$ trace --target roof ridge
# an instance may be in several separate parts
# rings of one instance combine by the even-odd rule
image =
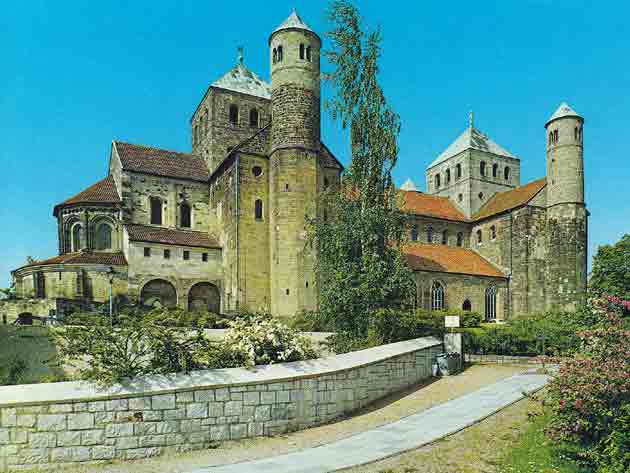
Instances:
[[[525,205],[533,199],[543,190],[546,185],[546,177],[541,177],[522,185],[509,190],[494,193],[478,211],[471,217],[471,221],[476,221],[511,210],[519,207]],[[526,191],[530,188],[536,188],[537,186],[541,186],[531,195],[526,194],[514,202],[505,201],[506,194],[515,193]],[[503,204],[496,209],[491,208],[494,203],[501,198]],[[484,214],[484,209],[490,209],[489,213]]]
[[[191,152],[190,153],[182,151],[172,150],[174,149],[161,148],[153,146],[142,144],[133,143],[125,141],[113,139],[113,143],[126,145],[161,151],[165,151],[170,153],[186,155],[196,157],[203,159],[203,157],[199,155],[195,154]]]

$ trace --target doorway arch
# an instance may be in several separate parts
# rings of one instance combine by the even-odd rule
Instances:
[[[467,299],[463,302],[462,306],[462,310],[470,312],[472,310],[471,305],[471,303],[469,299]]]
[[[188,295],[188,311],[194,311],[207,310],[207,311],[218,314],[220,311],[220,293],[218,287],[208,282],[203,282],[193,285],[191,288]]]
[[[145,284],[141,291],[140,300],[141,304],[148,307],[157,308],[163,308],[161,307],[172,308],[177,306],[177,295],[175,287],[168,281],[160,279],[154,279]]]

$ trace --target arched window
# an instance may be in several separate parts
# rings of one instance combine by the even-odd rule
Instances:
[[[491,239],[496,239],[496,226],[494,225],[492,225],[490,229]]]
[[[447,169],[446,172],[446,183],[449,184],[451,180],[451,174],[450,169]]]
[[[443,245],[447,245],[448,243],[448,230],[444,230],[442,233],[442,243]]]
[[[239,113],[238,106],[234,104],[231,104],[229,108],[229,120],[231,124],[236,125],[238,124],[238,117]]]
[[[510,168],[506,166],[504,169],[504,178],[505,180],[509,180],[510,176]]]
[[[436,174],[435,177],[435,185],[436,189],[439,189],[441,182],[440,174]]]
[[[277,48],[277,62],[282,62],[283,60],[283,49],[282,45],[279,45]]]
[[[463,304],[462,306],[462,310],[470,312],[471,310],[471,303],[469,299],[466,299]]]
[[[105,223],[101,223],[96,227],[94,244],[95,250],[106,250],[112,248],[112,228],[109,224]]]
[[[249,123],[250,127],[255,128],[259,127],[259,116],[258,111],[255,107],[250,110],[249,119]]]
[[[440,310],[444,309],[444,288],[439,282],[435,281],[432,286],[431,295],[431,310]]]
[[[498,164],[496,163],[494,163],[492,167],[492,174],[493,178],[496,178],[498,174]]]
[[[548,142],[548,143],[550,147],[553,143],[553,133],[551,130],[549,133]]]
[[[496,320],[496,286],[491,286],[486,289],[485,298],[485,316],[486,320],[493,321],[491,320]]]
[[[464,237],[463,232],[458,232],[457,235],[457,245],[458,247],[462,247],[463,245],[463,241]]]
[[[255,199],[255,219],[258,220],[262,220],[263,218],[263,203],[261,199],[257,199],[256,201]]]
[[[476,233],[477,233],[477,241],[478,243],[482,243],[482,232],[480,228]]]
[[[206,132],[207,132],[209,121],[209,113],[207,108],[205,108],[204,117],[203,124],[204,122],[204,128]]]
[[[478,197],[481,200],[483,200],[484,195],[483,192],[479,192]]]
[[[458,202],[460,202],[460,204],[463,200],[463,194],[461,193],[459,194],[458,195]]]
[[[481,176],[485,176],[486,174],[486,164],[483,160],[480,164],[480,172]]]
[[[273,57],[272,61],[274,65],[277,61],[277,50],[275,47],[273,50]]]
[[[429,226],[427,230],[427,241],[428,243],[432,243],[433,241],[433,236],[434,232],[433,227]]]
[[[462,169],[461,164],[457,164],[456,167],[456,179],[457,179],[461,178],[462,174]]]
[[[302,61],[303,60],[305,59],[305,48],[304,44],[300,44],[299,49],[299,57]]]
[[[82,225],[77,223],[72,228],[72,237],[71,250],[74,252],[80,251],[83,247],[83,229]]]
[[[418,226],[416,225],[414,225],[411,230],[411,240],[413,241],[417,241],[418,239]]]
[[[553,133],[554,133],[554,143],[556,143],[557,144],[559,140],[559,132],[556,128]]]
[[[327,190],[329,187],[329,179],[326,177],[325,176],[323,180],[324,190]]]
[[[306,60],[309,62],[311,62],[311,48],[309,45],[306,49]]]
[[[191,206],[184,202],[180,204],[180,226],[183,228],[190,228],[191,226]]]
[[[584,128],[580,127],[578,133],[578,141],[581,143],[583,140],[583,129]]]
[[[150,223],[156,225],[162,225],[162,202],[160,198],[150,197]]]

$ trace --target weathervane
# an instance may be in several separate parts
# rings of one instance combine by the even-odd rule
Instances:
[[[469,126],[471,129],[474,128],[474,114],[472,110],[469,113]]]
[[[238,46],[237,50],[238,52],[238,62],[242,64],[244,59],[244,50],[243,46]]]

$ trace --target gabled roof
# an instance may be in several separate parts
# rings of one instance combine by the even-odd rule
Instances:
[[[243,64],[240,61],[236,66],[211,85],[211,86],[267,99],[271,99],[271,86]]]
[[[177,230],[166,228],[135,224],[127,224],[124,227],[128,234],[130,240],[133,241],[155,243],[171,245],[196,247],[207,248],[220,248],[219,244],[211,239],[207,232]]]
[[[72,253],[68,253],[43,260],[38,260],[23,266],[20,269],[28,267],[37,266],[61,264],[100,264],[114,266],[128,265],[126,259],[123,253],[93,252],[74,252]]]
[[[86,204],[120,204],[121,202],[113,177],[110,175],[70,198],[56,205],[52,214],[56,215],[59,208],[66,206],[85,203]]]
[[[343,170],[344,168],[343,164],[339,161],[326,145],[321,141],[321,147],[320,156],[321,162],[324,167],[338,169]]]
[[[472,149],[510,158],[519,159],[502,147],[497,144],[486,135],[473,127],[469,127],[442,153],[430,164],[428,168],[435,166],[464,151]]]
[[[579,114],[572,109],[566,102],[562,102],[558,108],[554,113],[549,119],[546,124],[547,125],[552,121],[561,118],[568,117],[572,117],[583,118]]]
[[[506,276],[503,272],[477,253],[469,249],[445,245],[414,243],[404,244],[402,250],[412,270],[451,273],[506,278]]]
[[[277,32],[288,29],[299,29],[309,31],[316,34],[302,19],[299,15],[295,9],[294,9],[288,18],[282,23],[272,32],[271,36]]]
[[[402,211],[411,214],[464,222],[468,221],[463,213],[457,209],[449,198],[432,195],[416,191],[401,191],[403,195],[403,206]]]
[[[535,197],[546,185],[546,178],[542,178],[508,191],[495,193],[477,213],[471,219],[478,220],[492,216],[525,205]]]
[[[195,155],[145,146],[132,144],[119,141],[113,141],[113,145],[117,152],[120,158],[123,170],[131,171],[160,176],[189,180],[200,181],[204,182],[208,180],[209,176],[208,170],[206,164],[202,158]]]

